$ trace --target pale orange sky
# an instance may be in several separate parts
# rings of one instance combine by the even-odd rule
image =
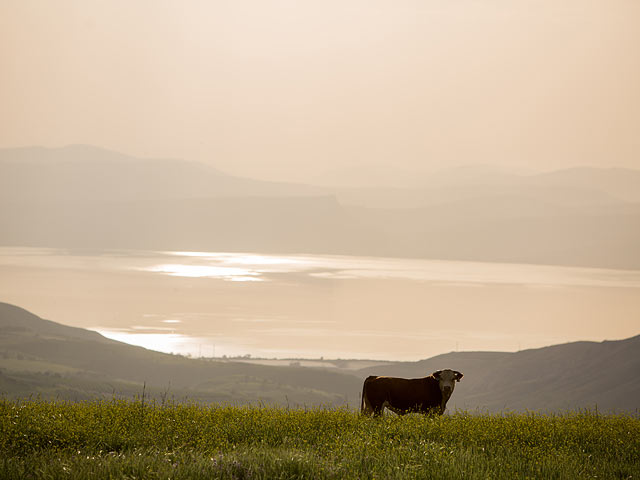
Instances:
[[[302,173],[369,163],[419,170],[479,162],[542,169],[561,168],[576,165],[640,167],[640,2],[633,0],[196,0],[181,1],[139,0],[4,0],[0,2],[0,148],[33,145],[53,147],[76,143],[91,144],[145,157],[174,157],[207,162],[231,173],[271,179],[300,179]]]

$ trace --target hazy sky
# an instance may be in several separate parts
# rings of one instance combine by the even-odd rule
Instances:
[[[386,164],[405,169],[427,169],[478,162],[547,169],[576,165],[640,167],[640,1],[634,0],[178,0],[0,0],[0,147],[88,143],[140,156],[175,157],[208,162],[228,172],[264,178],[301,178],[302,173],[362,164]]]

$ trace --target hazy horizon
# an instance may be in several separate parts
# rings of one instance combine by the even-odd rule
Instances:
[[[138,156],[126,151],[104,146],[79,143],[57,145],[20,145],[0,148],[0,154],[10,161],[16,161],[10,156],[14,152],[19,152],[18,162],[22,161],[22,152],[27,152],[27,162],[39,159],[33,154],[39,150],[55,153],[57,161],[64,160],[65,153],[69,154],[68,161],[94,161],[97,152],[99,160],[108,159],[112,155],[135,161],[149,162],[168,161],[182,162],[209,167],[221,174],[235,177],[268,182],[297,184],[330,188],[351,187],[411,189],[439,187],[440,175],[448,175],[445,180],[452,185],[477,182],[473,175],[480,175],[480,181],[491,176],[532,177],[539,175],[578,170],[596,170],[607,171],[623,170],[640,171],[640,161],[635,165],[599,165],[587,163],[555,167],[533,166],[510,166],[498,163],[474,162],[428,167],[419,166],[414,170],[396,168],[392,165],[383,163],[359,164],[347,164],[333,168],[319,169],[312,174],[299,173],[294,176],[257,176],[237,174],[225,169],[214,163],[175,157],[161,157]],[[82,160],[74,150],[86,151],[88,155]]]
[[[478,163],[546,171],[581,165],[639,167],[640,85],[640,4],[627,0],[505,2],[500,0],[444,2],[406,0],[392,3],[358,0],[312,4],[290,0],[226,2],[107,2],[68,0],[51,3],[30,0],[0,4],[0,56],[3,66],[0,93],[4,113],[0,122],[0,148],[37,145],[91,144],[141,157],[185,159],[207,163],[235,175],[272,180],[300,181],[342,168],[381,166],[412,172]]]

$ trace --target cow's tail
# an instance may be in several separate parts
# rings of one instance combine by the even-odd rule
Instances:
[[[376,378],[376,376],[369,376],[364,380],[362,393],[361,398],[361,408],[360,412],[365,414],[365,399],[367,387],[367,383],[372,379]]]

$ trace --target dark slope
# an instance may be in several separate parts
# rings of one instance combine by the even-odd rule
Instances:
[[[38,335],[34,338],[42,338],[47,340],[64,339],[70,340],[72,339],[93,342],[113,344],[119,343],[106,338],[95,332],[84,329],[62,325],[53,321],[45,320],[30,312],[20,307],[6,303],[0,302],[0,334],[5,339],[11,335],[22,336]]]
[[[136,387],[122,388],[123,393],[137,390],[139,394],[145,381],[150,390],[163,391],[169,389],[178,396],[215,401],[246,402],[264,400],[283,404],[289,402],[293,404],[356,403],[359,382],[356,377],[334,371],[299,367],[283,368],[230,362],[197,360],[152,351],[107,339],[94,332],[65,326],[42,319],[20,308],[0,302],[0,365],[4,370],[0,383],[3,392],[11,395],[48,394],[52,372],[64,372],[56,377],[64,387],[72,379],[77,398],[80,380],[92,393],[111,394],[115,384],[132,384]],[[87,385],[92,381],[100,385]]]
[[[449,353],[418,362],[373,368],[361,371],[363,376],[370,374],[408,376],[423,376],[441,368],[452,368],[463,372],[465,376],[458,385],[450,404],[451,408],[478,409],[491,411],[518,410],[558,411],[585,408],[612,411],[634,411],[640,407],[640,335],[626,340],[598,342],[577,342],[521,351],[516,353],[476,352]]]

